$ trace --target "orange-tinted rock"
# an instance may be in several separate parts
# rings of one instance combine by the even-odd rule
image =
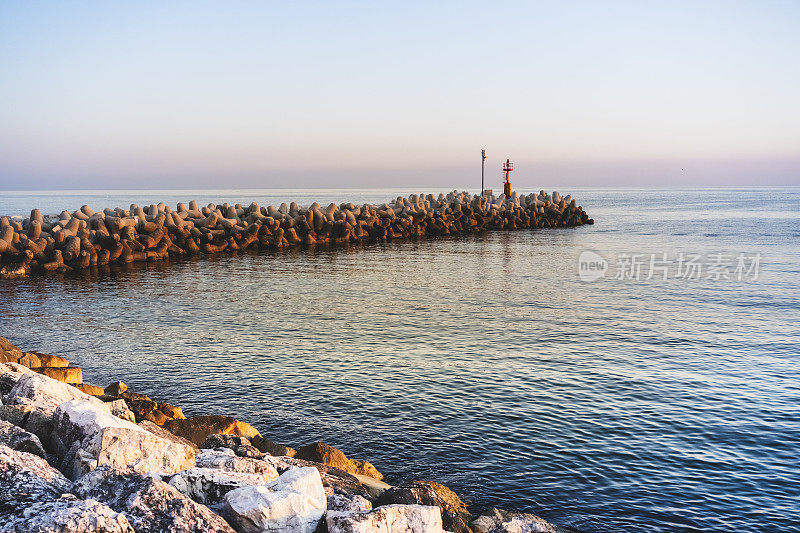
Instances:
[[[69,365],[68,361],[64,358],[55,355],[47,354],[36,352],[26,352],[26,354],[34,355],[39,358],[41,367],[61,368],[68,367]]]
[[[158,410],[165,414],[167,417],[175,419],[184,419],[186,418],[183,413],[181,408],[172,405],[167,403],[158,403]]]
[[[144,417],[144,419],[152,422],[162,427],[166,421],[171,419],[169,417],[159,410],[153,410]]]
[[[81,368],[77,367],[53,368],[47,367],[32,368],[32,370],[51,378],[71,385],[76,385],[82,383],[82,372]]]
[[[164,427],[174,434],[184,438],[200,446],[209,435],[221,433],[222,434],[240,435],[252,439],[261,434],[250,425],[231,417],[219,415],[211,415],[209,416],[200,416],[183,419],[175,419],[166,421]]]
[[[282,456],[295,457],[296,454],[296,450],[286,445],[275,443],[274,441],[259,436],[251,439],[251,444],[263,453],[267,453],[273,456]]]
[[[18,364],[19,364],[31,369],[38,368],[42,367],[41,360],[35,354],[31,353],[26,353],[17,360]]]
[[[350,460],[342,451],[322,442],[318,442],[298,449],[295,458],[317,462],[340,469],[351,474],[365,475],[381,481],[383,476],[372,464],[366,461],[356,460]]]
[[[75,385],[76,388],[87,394],[94,396],[100,396],[104,394],[104,390],[100,387],[84,383],[80,383]]]
[[[105,394],[118,397],[122,395],[127,389],[127,385],[121,381],[117,381],[107,386],[104,390]]]

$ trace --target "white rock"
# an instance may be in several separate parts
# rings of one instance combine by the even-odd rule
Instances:
[[[195,451],[191,446],[159,437],[134,424],[111,415],[104,407],[85,400],[71,400],[60,405],[54,412],[53,446],[62,458],[62,470],[74,479],[103,464],[121,468],[127,467],[138,473],[155,472],[174,473],[194,466]]]
[[[31,373],[22,375],[8,394],[7,399],[9,404],[15,405],[29,405],[48,414],[52,414],[59,405],[70,400],[85,400],[108,411],[102,401],[87,394],[72,386],[37,373]]]
[[[327,496],[327,506],[328,512],[333,511],[344,511],[349,512],[368,511],[372,510],[372,503],[362,496],[357,494],[351,495],[334,494]]]
[[[328,512],[326,520],[329,533],[443,533],[441,513],[439,507],[415,505],[385,505],[371,511],[355,512],[348,512],[332,511]]]
[[[45,457],[45,452],[39,438],[34,434],[30,433],[11,423],[0,419],[0,443],[17,451],[21,451],[37,455],[41,457]]]
[[[69,480],[57,470],[48,464],[44,458],[24,452],[14,450],[6,446],[0,445],[0,508],[1,512],[0,517],[9,519],[20,516],[24,511],[34,503],[55,500],[63,493],[68,491],[70,486]]]
[[[232,490],[246,486],[267,484],[278,478],[278,473],[273,468],[270,472],[258,473],[247,473],[231,471],[226,471],[210,468],[193,468],[176,473],[169,480],[169,484],[195,501],[207,505],[214,505],[222,502],[225,495]]]
[[[72,497],[64,497],[54,501],[36,503],[25,509],[21,517],[12,518],[0,526],[0,531],[34,531],[38,533],[134,533],[134,529],[124,514],[116,512],[106,505],[91,499],[87,500],[77,500]]]
[[[545,520],[538,516],[533,514],[506,511],[494,508],[472,521],[471,525],[473,530],[477,533],[556,533],[555,527]]]
[[[145,476],[128,471],[122,471],[106,466],[102,466],[77,480],[72,487],[73,493],[83,499],[92,499],[102,502],[117,512],[124,513],[136,531],[143,532],[174,533],[233,533],[233,529],[218,515],[205,506],[195,502],[164,482],[151,476]]]
[[[243,487],[227,493],[225,497],[225,515],[237,531],[250,533],[279,531],[283,533],[313,533],[326,510],[326,499],[318,469],[311,467],[303,467],[290,470],[281,475],[277,480],[267,485]]]
[[[273,464],[264,460],[236,456],[235,452],[228,448],[217,448],[213,449],[201,449],[197,452],[196,459],[196,467],[214,469],[230,472],[234,472],[256,474],[260,474],[277,477],[278,471]],[[266,459],[273,459],[269,456],[265,456]]]
[[[134,423],[136,422],[135,418],[135,414],[130,409],[124,399],[118,399],[111,402],[105,402],[110,411],[112,415],[122,419]]]

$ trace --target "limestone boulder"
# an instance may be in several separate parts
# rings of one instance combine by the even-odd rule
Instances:
[[[136,531],[175,533],[193,532],[200,533],[233,533],[233,529],[218,515],[205,506],[194,501],[166,483],[153,477],[141,475],[130,471],[123,471],[107,466],[101,466],[77,480],[72,487],[73,493],[80,498],[96,500],[105,504],[118,513],[123,513]]]
[[[199,449],[195,444],[187,440],[177,436],[160,426],[148,420],[144,420],[137,425],[142,428],[157,436],[170,441],[190,447],[197,453]]]
[[[66,495],[54,501],[38,502],[25,509],[20,516],[12,517],[0,525],[0,531],[51,533],[135,533],[134,529],[124,514],[115,511],[106,505],[94,500],[79,500],[71,495]]]
[[[113,415],[124,420],[134,423],[136,422],[135,418],[135,414],[129,409],[127,404],[124,399],[119,399],[109,402],[105,402],[111,413]]]
[[[300,459],[322,463],[339,469],[352,474],[366,475],[375,479],[382,480],[383,476],[372,464],[366,461],[354,461],[350,459],[340,450],[327,444],[321,442],[317,442],[298,449],[294,457]]]
[[[209,449],[222,448],[227,448],[233,450],[236,455],[240,457],[249,457],[257,459],[261,459],[264,454],[254,447],[247,438],[238,435],[222,434],[214,434],[208,436],[199,448]]]
[[[30,367],[34,371],[61,382],[73,385],[77,385],[82,383],[82,369],[78,367]]]
[[[47,414],[52,414],[57,407],[66,401],[75,400],[85,400],[93,403],[98,406],[102,406],[103,402],[65,383],[37,373],[29,373],[21,376],[7,396],[8,404],[30,405]]]
[[[45,458],[45,451],[39,438],[34,434],[28,432],[18,426],[4,420],[0,420],[0,444],[8,447],[16,451],[25,452]]]
[[[0,395],[4,396],[8,394],[23,375],[33,373],[31,370],[15,362],[0,362]]]
[[[556,533],[556,528],[551,524],[537,515],[526,513],[509,512],[501,509],[494,508],[475,519],[472,523],[472,528],[475,533]]]
[[[196,502],[215,508],[222,504],[224,496],[232,490],[242,487],[254,485],[265,485],[278,478],[278,473],[274,469],[268,472],[256,473],[230,472],[212,468],[193,468],[176,473],[169,478],[169,484]]]
[[[431,482],[413,482],[386,489],[375,501],[375,506],[381,506],[394,504],[434,506],[440,509],[444,529],[456,533],[472,533],[469,524],[471,516],[458,496],[448,488],[440,484]]]
[[[17,451],[0,444],[0,516],[8,518],[21,516],[27,508],[36,503],[55,500],[70,490],[70,482],[63,474],[48,464],[44,458],[29,453]]]
[[[250,439],[252,445],[262,452],[275,456],[283,456],[294,457],[296,454],[296,450],[286,445],[277,443],[269,439],[259,436],[257,436]]]
[[[104,390],[105,394],[110,396],[119,397],[125,392],[127,391],[127,385],[121,381],[117,381],[107,386]]]
[[[190,446],[160,437],[134,424],[111,415],[106,408],[85,400],[71,400],[60,405],[53,414],[53,445],[57,453],[62,459],[61,469],[74,479],[101,465],[131,469],[135,472],[155,472],[174,473],[194,466],[195,450]]]
[[[4,337],[0,337],[0,363],[11,362],[15,362],[23,355],[23,351]]]
[[[375,498],[371,494],[367,484],[372,482],[390,487],[382,482],[367,477],[348,473],[337,468],[320,463],[284,456],[277,457],[265,455],[262,460],[275,467],[277,471],[281,474],[294,468],[312,467],[317,469],[321,477],[326,496],[337,494],[349,496],[358,495],[368,498]]]
[[[201,448],[196,455],[196,466],[200,468],[206,468],[215,469],[228,472],[234,472],[251,474],[270,475],[274,472],[279,474],[286,470],[279,471],[274,464],[266,461],[253,458],[243,457],[239,457],[230,448],[206,449]]]
[[[37,352],[27,352],[25,353],[36,356],[40,362],[40,367],[61,368],[69,366],[68,360],[59,356]]]
[[[192,442],[199,446],[202,444],[209,435],[218,434],[227,434],[244,436],[249,439],[260,435],[258,431],[249,424],[240,421],[232,417],[217,415],[211,415],[209,416],[198,416],[185,419],[177,419],[169,420],[163,425],[167,430]]]
[[[84,383],[81,383],[73,385],[81,391],[89,395],[94,396],[100,396],[104,395],[104,389],[97,386]]]
[[[367,511],[372,510],[372,503],[367,499],[362,496],[356,494],[350,496],[338,494],[334,494],[327,496],[327,508],[328,512],[333,511],[354,512]]]
[[[412,505],[386,505],[370,511],[353,512],[341,511],[331,511],[327,513],[326,521],[329,533],[371,533],[382,532],[423,533],[443,533],[441,516],[439,508],[430,506]]]
[[[164,402],[160,402],[157,407],[159,411],[160,411],[164,414],[169,418],[176,419],[184,419],[186,418],[181,408]]]
[[[289,470],[268,485],[242,487],[229,492],[225,495],[224,514],[237,531],[248,533],[256,533],[266,531],[279,531],[289,533],[313,533],[325,513],[327,502],[319,473],[315,468],[304,467]]]

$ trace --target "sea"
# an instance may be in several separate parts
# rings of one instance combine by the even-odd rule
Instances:
[[[102,386],[121,378],[135,391],[182,406],[186,415],[225,414],[250,422],[266,437],[296,448],[320,440],[342,449],[350,457],[370,460],[392,484],[415,479],[436,480],[454,489],[478,511],[494,506],[538,514],[565,531],[600,532],[719,531],[800,531],[800,188],[746,188],[622,189],[586,188],[567,190],[595,221],[595,225],[323,248],[238,253],[0,282],[0,334],[25,349],[62,355],[83,368],[85,382]],[[276,205],[282,203],[385,203],[401,195],[448,191],[396,189],[354,190],[284,190],[0,192],[0,215],[25,215],[34,207],[51,214],[88,205],[94,208],[183,202]]]

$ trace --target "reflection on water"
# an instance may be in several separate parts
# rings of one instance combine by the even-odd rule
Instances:
[[[226,413],[251,422],[269,438],[296,446],[321,439],[377,464],[391,482],[415,478],[436,479],[460,491],[481,506],[502,505],[534,511],[554,522],[587,531],[788,530],[795,526],[800,483],[796,462],[800,449],[800,370],[797,328],[800,279],[797,221],[800,191],[664,191],[586,190],[577,195],[598,224],[581,228],[489,234],[470,238],[212,256],[0,283],[0,333],[24,347],[62,354],[83,367],[86,381],[101,385],[122,378],[135,390],[182,405],[187,414]],[[758,282],[696,280],[579,282],[576,267],[577,256],[586,248],[608,255],[625,252],[761,252],[764,272]],[[368,201],[340,191],[338,200]]]

